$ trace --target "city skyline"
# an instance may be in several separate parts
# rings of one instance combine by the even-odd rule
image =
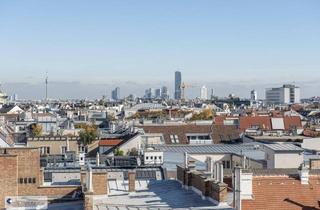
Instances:
[[[160,2],[140,1],[133,4],[127,1],[97,1],[93,3],[78,1],[57,2],[45,1],[41,2],[35,1],[21,2],[13,1],[0,1],[0,32],[1,58],[0,67],[1,77],[0,82],[9,94],[17,93],[22,98],[43,98],[42,86],[47,71],[50,80],[48,96],[57,97],[53,91],[65,90],[61,98],[97,97],[110,94],[111,86],[120,86],[124,95],[129,94],[129,90],[138,95],[143,95],[144,89],[156,84],[168,86],[172,97],[174,91],[172,73],[178,70],[183,72],[183,82],[200,85],[206,85],[209,89],[214,88],[217,95],[223,96],[232,93],[248,98],[250,89],[257,89],[259,98],[263,97],[262,93],[265,88],[294,82],[302,88],[302,97],[318,95],[320,75],[320,42],[319,1],[312,0],[304,1],[272,1],[259,2],[250,0],[229,2],[225,1],[164,1]],[[76,90],[72,90],[73,84],[77,86]],[[135,84],[134,88],[126,83]],[[227,84],[223,89],[220,84]],[[194,93],[199,90],[189,90]]]

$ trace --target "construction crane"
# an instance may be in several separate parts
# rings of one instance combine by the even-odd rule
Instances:
[[[198,86],[187,84],[183,82],[180,87],[181,91],[181,99],[184,100],[185,100],[185,89],[188,88],[193,88],[198,87]]]

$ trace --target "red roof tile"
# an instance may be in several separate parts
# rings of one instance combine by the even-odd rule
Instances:
[[[262,129],[265,130],[270,130],[272,129],[271,122],[271,118],[268,116],[256,116],[252,117],[248,116],[249,117],[245,116],[246,117],[240,117],[240,129],[241,131],[245,131],[246,129],[258,126]]]
[[[122,142],[122,140],[120,139],[101,139],[99,142],[99,146],[115,146]]]
[[[253,200],[242,200],[242,209],[247,210],[302,210],[310,210],[319,209],[319,199],[320,189],[319,180],[319,176],[309,176],[309,184],[305,185],[301,184],[300,180],[294,177],[284,176],[277,176],[269,177],[257,176],[253,178],[252,188],[253,187]]]

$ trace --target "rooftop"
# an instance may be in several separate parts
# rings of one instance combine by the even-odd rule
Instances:
[[[264,144],[264,147],[266,147],[276,152],[302,152],[305,151],[301,148],[293,144]]]
[[[210,145],[157,145],[154,147],[158,150],[165,152],[173,152],[182,153],[186,152],[192,154],[199,154],[218,153],[222,154],[231,153],[240,153],[247,150],[256,150],[256,146],[251,144],[214,144]]]
[[[134,209],[138,210],[155,209],[161,210],[165,209],[167,210],[171,209],[175,210],[179,209],[200,210],[211,210],[215,209],[224,210],[231,210],[233,209],[227,206],[216,206],[211,202],[207,200],[202,200],[200,196],[190,190],[186,190],[182,189],[180,184],[176,181],[172,180],[165,181],[150,181],[148,184],[148,188],[141,189],[129,194],[125,192],[119,193],[115,192],[111,192],[109,196],[98,199],[95,199],[95,203],[94,210],[111,210]]]

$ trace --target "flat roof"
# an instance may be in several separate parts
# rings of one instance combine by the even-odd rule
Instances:
[[[280,144],[276,143],[274,144],[264,144],[264,147],[266,147],[276,152],[303,152],[304,150],[300,147],[297,146],[293,144]]]
[[[138,190],[133,193],[129,193],[125,192],[120,189],[117,193],[115,188],[107,197],[99,198],[94,198],[95,201],[94,210],[126,210],[130,209],[143,210],[151,209],[164,210],[164,209],[169,210],[169,209],[176,210],[188,209],[197,210],[210,210],[214,209],[225,210],[234,210],[226,204],[226,205],[217,206],[213,203],[207,200],[203,200],[201,196],[190,190],[186,190],[182,189],[181,184],[174,180],[150,180],[146,188]],[[120,182],[118,186],[114,184],[114,187],[121,186]]]

